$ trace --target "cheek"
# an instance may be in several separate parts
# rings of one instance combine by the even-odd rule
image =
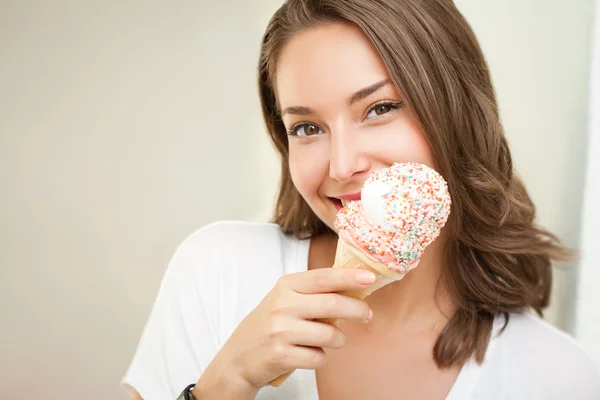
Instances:
[[[435,168],[434,162],[432,154],[431,149],[426,138],[424,134],[418,130],[414,130],[416,131],[411,131],[409,135],[407,135],[405,142],[405,149],[409,151],[409,154],[407,154],[408,161],[420,163],[424,164],[432,168]]]
[[[387,127],[384,135],[377,136],[381,139],[377,146],[384,154],[380,154],[381,158],[385,159],[385,163],[390,165],[396,162],[412,162],[421,163],[433,168],[435,168],[432,152],[425,135],[421,130],[416,122],[409,118],[405,118]]]
[[[289,159],[290,173],[295,186],[304,199],[310,204],[312,200],[317,198],[321,184],[323,183],[328,173],[326,157],[324,157],[317,143],[302,145],[290,143],[289,148]]]
[[[435,168],[435,164],[432,152],[426,136],[415,119],[412,115],[407,121],[407,128],[409,132],[409,139],[414,150],[415,157],[417,157],[416,161],[426,165],[432,168]]]

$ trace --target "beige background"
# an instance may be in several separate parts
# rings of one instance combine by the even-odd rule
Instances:
[[[600,1],[595,2],[594,24],[592,36],[590,81],[589,85],[588,126],[587,154],[584,190],[584,200],[582,204],[580,249],[581,259],[577,269],[577,285],[574,291],[576,295],[573,332],[578,340],[590,353],[596,364],[600,366],[600,314],[600,292],[598,288],[600,280],[600,138]]]
[[[262,126],[255,81],[260,35],[279,0],[176,1],[149,1],[1,0],[0,5],[0,231],[0,399],[125,399],[118,383],[132,355],[167,264],[177,245],[190,233],[210,221],[222,219],[259,219],[268,215],[277,181],[278,165]],[[507,132],[518,168],[539,208],[539,219],[572,246],[578,246],[581,191],[585,161],[587,91],[592,0],[456,0],[479,36],[490,63]],[[566,329],[572,328],[575,284],[573,272],[559,273],[555,300],[548,320]]]

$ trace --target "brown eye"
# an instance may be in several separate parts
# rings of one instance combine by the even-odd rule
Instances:
[[[319,129],[314,125],[307,125],[305,128],[305,134],[308,136],[318,133]]]
[[[316,125],[308,123],[303,123],[305,124],[300,124],[294,127],[292,130],[288,132],[288,135],[293,136],[298,136],[302,137],[313,136],[318,135],[322,133],[321,129]]]
[[[381,104],[383,105],[378,105],[375,109],[375,113],[378,115],[382,115],[390,111],[391,110],[390,106],[386,104]]]
[[[375,105],[369,109],[369,114],[368,112],[367,118],[379,117],[389,113],[392,111],[397,110],[402,106],[403,102],[384,102]]]

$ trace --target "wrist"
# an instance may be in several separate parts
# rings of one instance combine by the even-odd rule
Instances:
[[[214,374],[207,369],[198,381],[192,392],[193,396],[198,400],[209,399],[218,399],[253,400],[258,393],[259,389],[243,379],[227,372]]]

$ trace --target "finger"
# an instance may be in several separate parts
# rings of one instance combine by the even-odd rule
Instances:
[[[293,330],[288,332],[288,337],[285,338],[286,342],[296,345],[324,348],[340,349],[345,344],[346,338],[343,332],[335,326],[317,322],[303,320],[296,324]]]
[[[271,353],[267,362],[274,374],[281,374],[293,369],[315,369],[321,367],[325,361],[325,351],[321,348],[304,346],[290,345],[288,346],[277,346],[272,353]]]
[[[359,269],[327,268],[323,268],[304,272],[287,275],[280,280],[280,283],[286,285],[291,289],[299,293],[309,294],[334,292],[348,290],[362,289],[373,284],[377,277],[372,272]]]
[[[362,322],[369,321],[372,315],[370,307],[366,301],[334,293],[326,293],[328,294],[308,295],[303,295],[296,312],[296,317],[304,319],[347,319]]]

